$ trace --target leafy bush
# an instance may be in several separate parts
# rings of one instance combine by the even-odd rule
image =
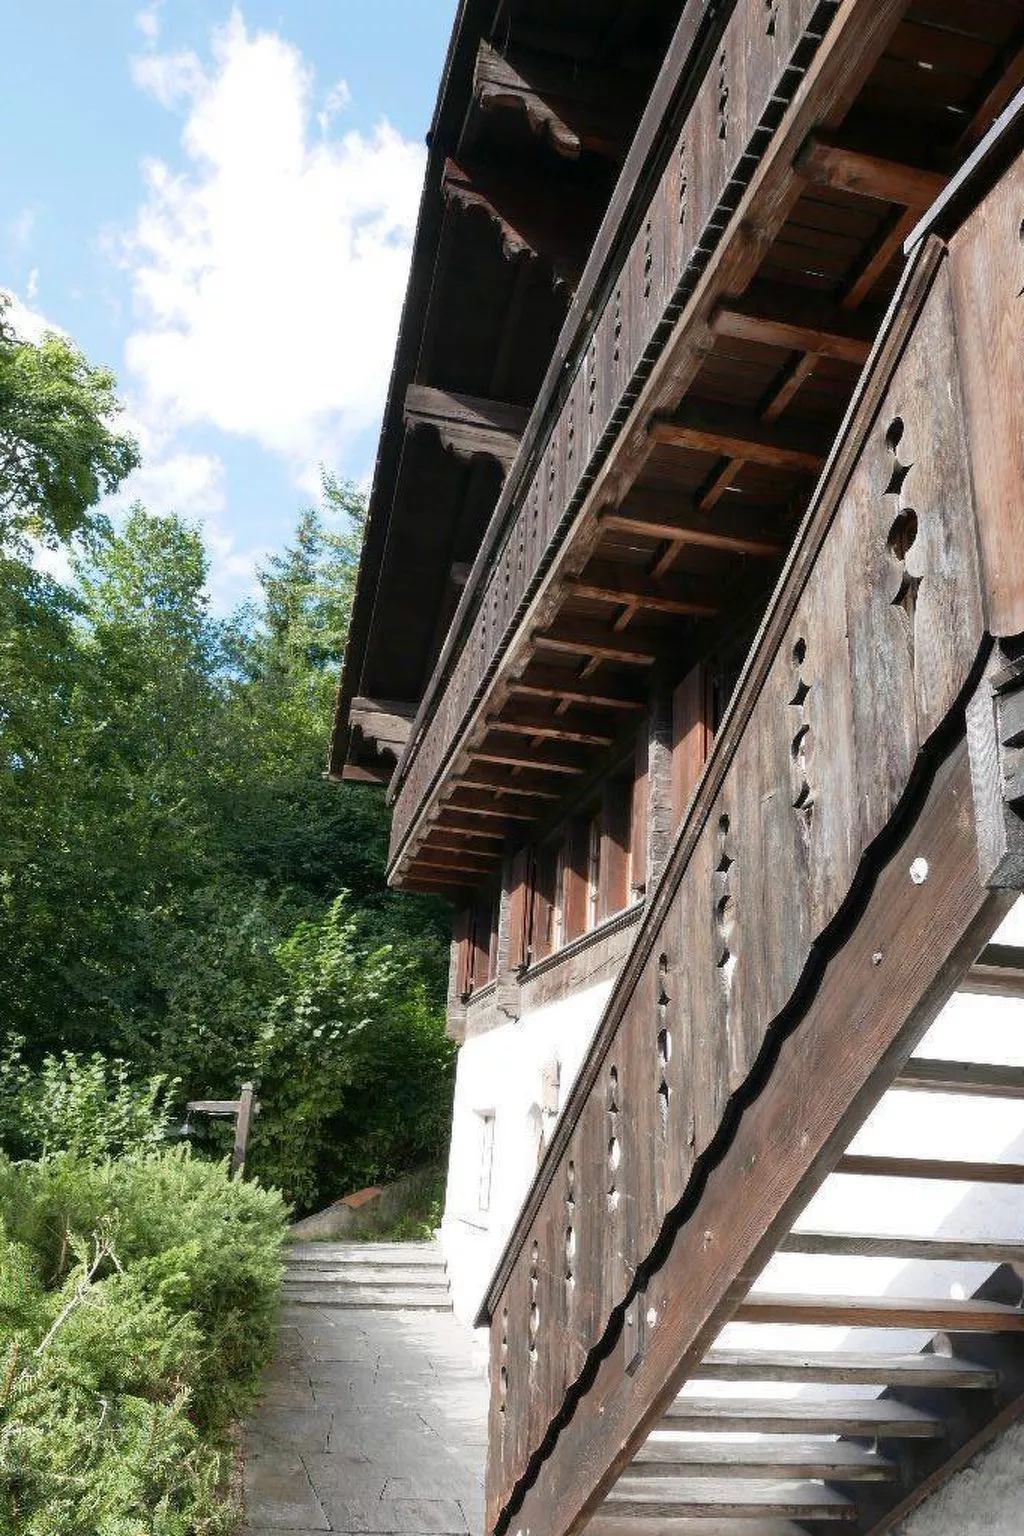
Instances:
[[[274,1341],[284,1209],[280,1196],[227,1176],[225,1167],[198,1161],[182,1148],[94,1164],[65,1154],[32,1163],[0,1162],[0,1531],[25,1536],[221,1536],[233,1527],[224,1487],[226,1427],[247,1405]]]
[[[0,1143],[23,1156],[45,1157],[61,1151],[88,1162],[161,1147],[172,1128],[168,1100],[177,1085],[164,1074],[155,1074],[143,1083],[133,1080],[127,1063],[121,1060],[107,1061],[97,1053],[84,1060],[71,1052],[46,1056],[38,1069],[31,1071],[22,1058],[22,1042],[14,1038],[0,1061]]]
[[[301,924],[277,952],[287,987],[273,1006],[257,1047],[256,1074],[261,1084],[273,1084],[272,1094],[262,1090],[263,1112],[257,1122],[252,1165],[281,1186],[289,1199],[305,1210],[329,1202],[361,1184],[385,1180],[437,1160],[444,1151],[450,1120],[455,1047],[444,1033],[444,1014],[415,982],[414,963],[388,945],[368,952],[360,942],[358,921],[341,897],[334,901],[322,919]]]

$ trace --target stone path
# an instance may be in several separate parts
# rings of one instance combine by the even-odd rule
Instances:
[[[307,1536],[323,1531],[380,1536],[482,1536],[487,1397],[484,1348],[452,1315],[443,1283],[443,1262],[435,1245],[328,1245],[296,1244],[290,1251],[278,1352],[264,1379],[265,1398],[245,1433],[246,1536]]]

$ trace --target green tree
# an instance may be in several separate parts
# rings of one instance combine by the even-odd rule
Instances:
[[[139,462],[138,446],[130,436],[118,432],[110,425],[121,411],[112,372],[91,365],[69,339],[52,332],[36,343],[19,338],[8,319],[10,300],[0,294],[0,543],[16,542],[28,536],[52,545],[90,528],[89,514],[103,495],[112,493]]]

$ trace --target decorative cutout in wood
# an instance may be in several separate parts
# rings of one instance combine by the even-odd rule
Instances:
[[[608,1170],[608,1207],[610,1211],[616,1210],[619,1204],[618,1173],[621,1161],[621,1146],[618,1134],[619,1106],[619,1076],[617,1067],[613,1065],[609,1070],[607,1100],[608,1140],[607,1166]]]
[[[587,409],[588,417],[593,417],[595,413],[596,403],[597,371],[597,342],[596,337],[590,343],[587,356]]]
[[[735,963],[733,944],[735,921],[735,907],[731,874],[735,861],[729,816],[723,813],[719,818],[717,830],[717,857],[714,876],[714,922],[716,941],[716,966],[721,977],[726,999],[729,995]]]
[[[565,1198],[566,1220],[565,1245],[565,1271],[564,1278],[567,1304],[571,1300],[575,1285],[575,1267],[576,1245],[575,1220],[576,1205],[575,1196],[575,1165],[573,1160],[569,1160],[566,1171],[566,1194]]]
[[[529,1315],[528,1338],[529,1356],[531,1368],[535,1367],[538,1359],[538,1340],[540,1324],[539,1295],[539,1247],[536,1240],[532,1243],[529,1282],[530,1306]]]
[[[801,671],[806,660],[807,642],[801,635],[794,643],[792,653],[796,676],[796,683],[789,707],[795,712],[796,729],[791,741],[790,751],[794,809],[800,814],[804,831],[809,832],[815,799],[809,778],[809,759],[812,742],[811,725],[807,718],[807,701],[812,689]]]
[[[499,1393],[498,1411],[503,1420],[507,1410],[508,1380],[508,1356],[509,1352],[508,1329],[508,1308],[504,1307],[502,1313],[502,1324],[500,1348]]]
[[[649,300],[651,292],[652,282],[651,277],[653,265],[652,234],[652,223],[649,217],[645,225],[644,238],[643,297],[645,301]]]
[[[766,35],[773,38],[776,34],[778,14],[778,0],[765,0],[767,11]]]
[[[890,474],[884,495],[895,497],[897,510],[887,535],[887,546],[894,563],[895,587],[890,603],[901,610],[906,617],[912,658],[914,641],[914,622],[920,578],[907,567],[907,556],[916,541],[918,530],[917,512],[905,501],[904,487],[914,462],[901,457],[899,450],[905,434],[903,418],[896,416],[887,429],[885,439],[890,458]]]
[[[613,363],[619,364],[621,352],[622,316],[622,291],[621,286],[616,288],[614,296],[613,319],[613,338],[614,342],[613,353]]]
[[[723,141],[727,138],[729,126],[729,109],[730,87],[728,81],[728,58],[727,51],[723,49],[719,61],[719,73],[717,103],[718,131],[718,138]]]
[[[668,955],[663,953],[659,956],[658,971],[658,1020],[657,1051],[659,1080],[657,1089],[659,1124],[663,1139],[667,1137],[668,1130],[670,1089],[667,1074],[672,1048],[671,1033],[667,1024],[669,997],[667,990],[668,970]]]
[[[678,223],[681,229],[685,221],[688,201],[688,165],[687,142],[685,138],[680,141],[678,153]]]

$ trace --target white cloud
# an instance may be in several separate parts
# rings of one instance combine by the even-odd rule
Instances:
[[[35,231],[36,213],[32,207],[26,207],[18,212],[11,221],[9,227],[9,235],[11,243],[16,251],[21,252],[25,251],[31,243]]]
[[[144,457],[141,467],[135,471],[122,488],[121,499],[141,500],[149,510],[158,513],[175,512],[186,518],[201,517],[222,511],[225,505],[224,464],[215,455],[178,450],[162,453],[157,449],[151,458]]]
[[[335,118],[349,107],[352,99],[350,89],[346,80],[339,79],[328,94],[320,111],[316,117],[323,137],[327,135]]]
[[[424,160],[423,151],[383,122],[368,135],[352,131],[337,139],[315,137],[312,76],[295,47],[274,33],[249,33],[238,9],[214,36],[210,64],[191,54],[151,54],[135,63],[135,79],[160,102],[184,109],[183,169],[155,159],[145,164],[146,194],[125,248],[138,322],[126,345],[126,360],[137,387],[139,412],[171,431],[199,423],[253,440],[286,460],[298,480],[322,460],[338,463],[352,438],[375,423],[383,402],[404,288]],[[342,109],[338,86],[327,100]]]
[[[39,276],[39,271],[38,267],[33,267],[30,271],[28,276],[26,288],[26,296],[29,304],[33,304],[36,300],[38,296]]]
[[[161,18],[160,14],[164,0],[150,0],[136,15],[135,19],[136,27],[142,35],[147,46],[154,47],[159,39],[161,27]]]

